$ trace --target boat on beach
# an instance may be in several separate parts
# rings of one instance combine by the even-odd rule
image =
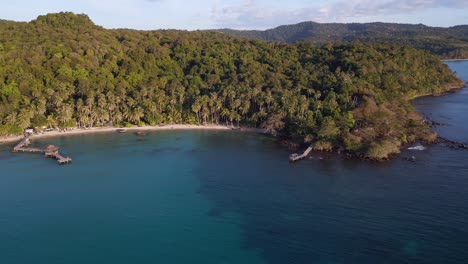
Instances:
[[[140,136],[146,136],[146,133],[141,131],[137,131],[136,133],[135,131],[135,135]]]

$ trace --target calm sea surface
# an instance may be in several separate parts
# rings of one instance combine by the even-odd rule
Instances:
[[[169,131],[149,133],[146,137],[118,133],[54,138],[37,141],[36,145],[57,144],[75,160],[70,166],[59,166],[39,155],[9,153],[10,146],[0,145],[0,264],[165,263],[279,263],[468,263],[468,151],[455,151],[442,146],[430,146],[426,151],[405,151],[402,156],[417,156],[417,161],[413,163],[398,159],[384,163],[368,163],[315,152],[310,159],[294,164],[288,163],[289,152],[269,137],[235,132]],[[420,99],[415,102],[416,107],[436,120],[448,125],[436,128],[439,133],[448,138],[468,142],[468,89],[445,96]],[[468,81],[468,61],[448,64]]]

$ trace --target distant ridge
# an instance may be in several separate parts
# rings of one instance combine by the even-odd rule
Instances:
[[[409,24],[387,23],[378,22],[372,23],[327,23],[304,22],[296,24],[280,26],[275,28],[263,31],[255,30],[242,30],[222,29],[213,31],[223,32],[231,35],[263,40],[270,41],[291,43],[301,41],[310,42],[318,45],[327,43],[352,42],[356,41],[377,43],[384,42],[408,45],[417,48],[427,50],[445,59],[464,59],[468,58],[468,25],[460,25],[447,28],[439,27],[432,27],[421,24]]]

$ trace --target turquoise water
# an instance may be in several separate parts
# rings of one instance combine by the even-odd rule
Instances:
[[[442,146],[430,146],[426,151],[405,151],[402,156],[417,156],[415,163],[397,159],[384,163],[363,162],[331,154],[313,153],[312,158],[292,165],[287,159],[290,153],[271,138],[248,133],[204,131],[167,131],[150,133],[145,137],[116,133],[63,137],[38,140],[34,143],[41,146],[51,143],[59,145],[75,161],[71,165],[61,166],[39,155],[9,153],[10,146],[0,145],[0,264],[29,263],[263,263],[466,263],[468,254],[468,151],[455,151]],[[468,93],[466,89],[446,96],[416,100],[416,107],[447,125],[436,129],[446,137],[468,142]],[[468,63],[449,63],[464,78],[468,81]]]

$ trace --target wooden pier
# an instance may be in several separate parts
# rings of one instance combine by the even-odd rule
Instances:
[[[13,152],[17,152],[20,151],[25,152],[25,150],[29,149],[25,147],[31,144],[30,143],[29,137],[25,137],[13,148]]]
[[[59,148],[53,145],[49,145],[48,147],[44,149],[26,147],[31,144],[29,137],[25,137],[13,148],[13,152],[18,152],[39,153],[45,153],[45,157],[50,157],[55,158],[60,165],[67,164],[72,162],[72,158],[62,156],[59,151]]]
[[[309,154],[313,149],[313,145],[311,145],[302,153],[304,154],[299,155],[298,153],[294,153],[289,156],[290,163],[291,162],[295,162],[300,160],[303,159],[309,155]]]
[[[16,152],[20,152],[37,153],[43,153],[44,151],[44,150],[37,148],[17,148],[13,151]]]
[[[45,157],[50,157],[55,158],[60,165],[67,164],[72,162],[72,159],[68,157],[63,157],[59,152],[59,148],[53,145],[49,145],[44,151],[45,155]]]

